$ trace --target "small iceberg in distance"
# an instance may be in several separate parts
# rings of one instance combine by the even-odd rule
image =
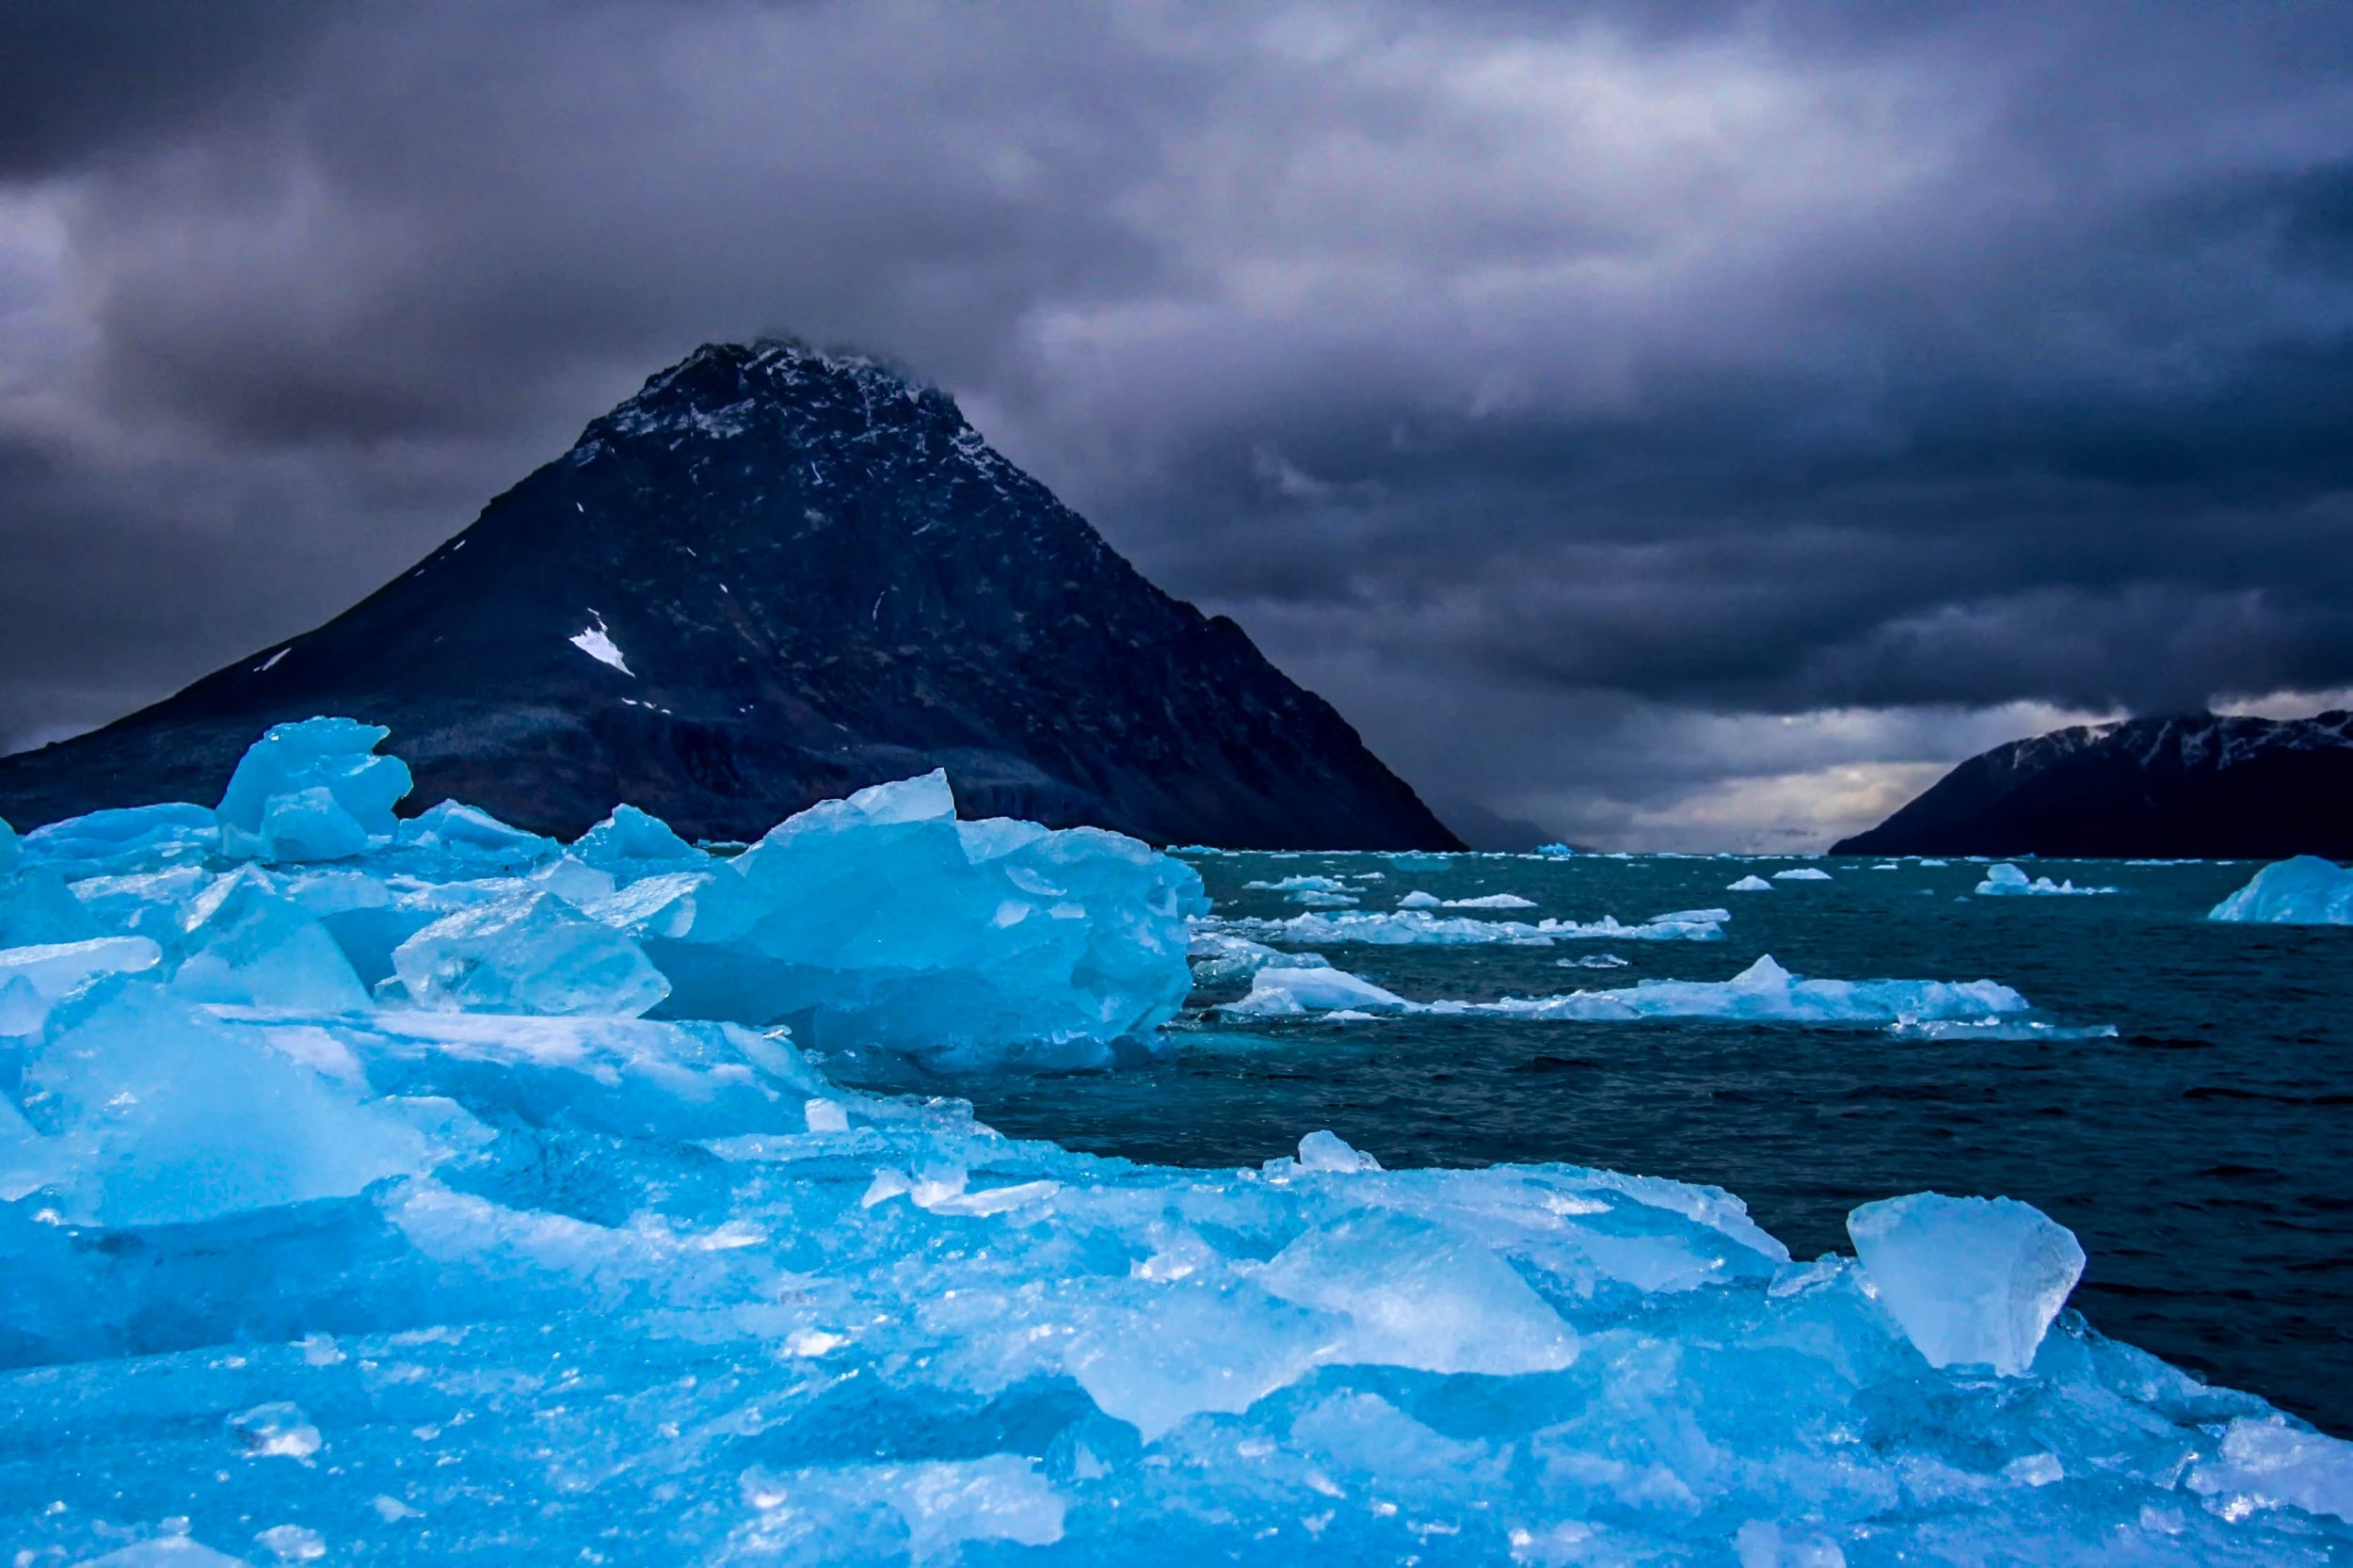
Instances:
[[[1752,873],[1744,876],[1727,887],[1726,891],[1747,892],[1773,891],[1771,883]]]
[[[1833,879],[1830,873],[1815,867],[1792,867],[1776,872],[1773,875],[1774,881],[1829,881]]]
[[[2353,872],[2319,856],[2302,856],[2265,867],[2245,886],[2216,905],[2207,919],[2224,922],[2353,925]]]
[[[2029,880],[2024,871],[2014,864],[2005,862],[1990,866],[1985,876],[1973,889],[1977,896],[2086,896],[2116,893],[2120,890],[2113,887],[2075,887],[2070,879],[2055,884],[2047,874]]]
[[[1481,1002],[1446,1000],[1418,1004],[1341,970],[1261,968],[1254,977],[1252,993],[1224,1010],[1236,1016],[1282,1016],[1336,1008],[1452,1016],[1482,1016],[1600,1022],[1674,1017],[1703,1017],[1742,1021],[1887,1025],[1904,1021],[1977,1019],[2026,1013],[2030,1005],[2018,992],[1988,979],[1963,983],[1909,980],[1842,981],[1800,978],[1766,954],[1727,982],[1645,980],[1632,986]]]
[[[1215,918],[1195,928],[1219,931],[1257,940],[1315,946],[1340,942],[1389,946],[1423,944],[1545,946],[1567,940],[1721,940],[1726,911],[1681,911],[1639,924],[1625,924],[1609,915],[1591,923],[1549,919],[1535,922],[1431,915],[1425,906],[1385,912],[1308,913],[1285,919]]]

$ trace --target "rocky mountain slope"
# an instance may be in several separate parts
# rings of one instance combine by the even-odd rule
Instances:
[[[2277,858],[2303,853],[2353,857],[2353,713],[2332,712],[2293,722],[2207,714],[2147,718],[2064,729],[2002,745],[1969,760],[1878,826],[1833,845],[1834,854],[1899,854]]]
[[[474,523],[386,587],[318,629],[257,653],[99,731],[0,760],[0,814],[24,826],[75,812],[176,796],[210,804],[244,749],[268,723],[335,712],[383,724],[417,776],[416,806],[455,795],[537,831],[574,833],[626,799],[699,838],[749,838],[814,800],[945,765],[965,813],[1117,828],[1156,841],[1272,847],[1454,848],[1456,839],[1330,706],[1271,665],[1237,625],[1162,594],[1042,486],[990,448],[949,397],[871,360],[765,342],[703,347],[589,426],[574,448],[491,502]]]

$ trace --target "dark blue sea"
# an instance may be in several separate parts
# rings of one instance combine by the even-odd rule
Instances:
[[[1833,879],[1728,894],[1736,877],[1789,864],[1721,858],[1313,856],[1221,855],[1195,857],[1220,916],[1283,917],[1300,908],[1245,882],[1374,872],[1362,907],[1385,909],[1412,888],[1449,899],[1510,891],[1537,904],[1510,917],[1625,920],[1698,905],[1731,909],[1722,942],[1573,941],[1547,947],[1314,946],[1335,964],[1416,1000],[1545,995],[1657,978],[1723,981],[1765,952],[1806,977],[1998,980],[2026,996],[2040,1018],[2071,1028],[2114,1026],[2114,1037],[1942,1042],[1895,1037],[1882,1029],[1683,1020],[1570,1022],[1488,1016],[1232,1022],[1215,1010],[1241,988],[1196,994],[1165,1055],[1109,1072],[993,1079],[956,1086],[1001,1131],[1141,1160],[1208,1167],[1258,1163],[1325,1127],[1393,1167],[1561,1160],[1722,1186],[1801,1257],[1848,1247],[1843,1218],[1859,1202],[1926,1189],[2026,1199],[2076,1231],[2091,1259],[2074,1304],[2099,1327],[2219,1384],[2251,1390],[2340,1435],[2353,1427],[2353,929],[2222,924],[2202,919],[2255,865],[2031,862],[2032,872],[2121,890],[2098,897],[1969,897],[1985,867],[1820,859]],[[1609,970],[1562,968],[1560,961],[1608,952],[1629,961]]]

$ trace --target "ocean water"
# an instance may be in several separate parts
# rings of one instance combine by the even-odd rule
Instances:
[[[1663,978],[1722,981],[1764,952],[1812,978],[1995,979],[2024,993],[2041,1019],[2071,1028],[2113,1026],[2111,1038],[1922,1040],[1870,1028],[1683,1020],[1601,1023],[1412,1016],[1360,1022],[1227,1019],[1216,1010],[1243,987],[1197,993],[1162,1055],[1115,1071],[963,1079],[953,1088],[1001,1131],[1140,1160],[1206,1167],[1252,1164],[1291,1149],[1304,1131],[1327,1127],[1392,1167],[1560,1160],[1723,1186],[1801,1257],[1849,1247],[1842,1221],[1857,1203],[1919,1190],[2021,1197],[2074,1229],[2091,1258],[2074,1304],[2098,1327],[2223,1385],[2251,1390],[2338,1434],[2353,1427],[2353,929],[2215,924],[2201,917],[2257,869],[2253,864],[2028,862],[2033,873],[2121,890],[2098,897],[1971,897],[1983,865],[1822,859],[1830,882],[1781,882],[1768,894],[1724,891],[1737,877],[1799,862],[1713,858],[1210,855],[1194,857],[1221,916],[1288,917],[1300,906],[1244,884],[1310,873],[1348,879],[1372,911],[1418,888],[1447,899],[1513,892],[1538,908],[1441,913],[1634,921],[1670,909],[1730,908],[1722,942],[1561,941],[1550,947],[1317,946],[1335,964],[1417,1000],[1543,995]],[[1623,968],[1562,968],[1599,952],[1627,959]]]

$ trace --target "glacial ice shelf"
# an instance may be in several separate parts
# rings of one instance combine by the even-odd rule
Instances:
[[[1,1530],[24,1563],[422,1562],[1737,1562],[2326,1563],[2353,1555],[2353,1448],[2101,1336],[2062,1305],[2083,1264],[2072,1235],[2024,1204],[1914,1193],[1855,1211],[1859,1255],[1797,1262],[1724,1192],[1565,1165],[1392,1171],[1325,1131],[1256,1170],[1171,1170],[1000,1137],[959,1101],[846,1091],[793,1031],[665,1013],[689,992],[653,939],[796,965],[812,1012],[904,1044],[965,1001],[968,1053],[992,1030],[1062,1027],[1091,995],[1103,1031],[1155,1013],[1185,945],[1185,877],[1114,841],[944,818],[926,780],[817,808],[739,872],[630,812],[566,848],[453,807],[381,830],[361,753],[288,754],[245,825],[187,806],[0,836],[0,907],[33,935],[0,961]],[[636,948],[671,990],[643,1012],[645,971],[552,904]],[[781,996],[774,975],[729,992],[723,969],[696,979],[703,996]],[[766,893],[788,896],[827,941],[771,923]]]

